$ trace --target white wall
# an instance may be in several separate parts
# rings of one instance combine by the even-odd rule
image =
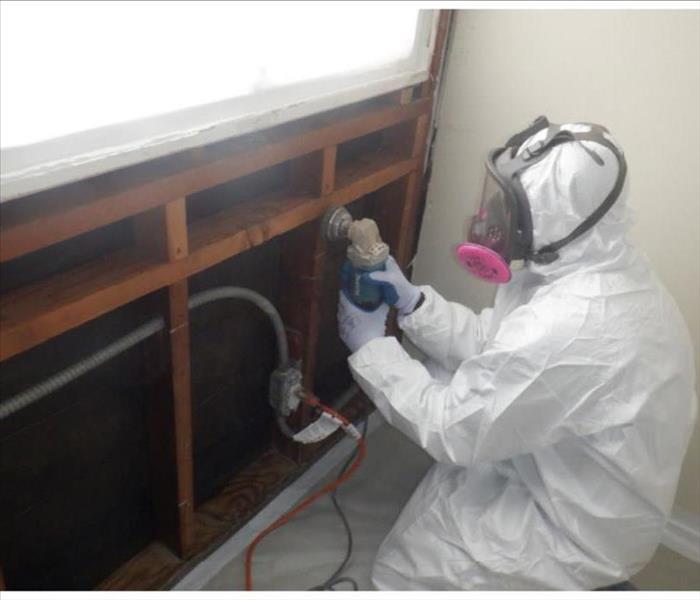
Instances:
[[[481,186],[485,153],[543,113],[555,122],[583,120],[605,124],[625,149],[629,166],[630,204],[636,212],[637,221],[630,238],[648,254],[658,273],[675,298],[685,317],[695,344],[697,369],[700,374],[700,19],[699,11],[493,11],[459,11],[448,55],[434,158],[434,166],[413,281],[431,284],[449,298],[463,301],[477,309],[491,302],[494,289],[469,277],[450,259],[450,245],[462,239],[464,219],[472,214]],[[700,512],[700,426],[696,431],[684,468],[676,504],[694,512]]]

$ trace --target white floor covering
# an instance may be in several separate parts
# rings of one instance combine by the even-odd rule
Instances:
[[[338,496],[352,527],[354,538],[354,552],[344,575],[351,577],[358,583],[360,590],[371,590],[370,573],[376,552],[404,505],[432,462],[428,456],[399,432],[382,422],[376,412],[371,422],[367,445],[367,457],[362,467],[340,490]],[[305,590],[320,583],[333,573],[344,557],[346,546],[346,538],[343,526],[329,499],[323,498],[289,524],[274,532],[259,545],[255,555],[254,580],[256,590]],[[256,532],[315,489],[334,478],[353,446],[348,441],[339,444],[311,469],[275,499],[271,504],[179,583],[174,589],[236,590],[244,589],[243,551]],[[632,580],[641,590],[698,590],[698,565],[661,546],[654,559]],[[310,488],[309,480],[316,481]]]
[[[376,551],[398,516],[401,509],[430,465],[431,459],[403,435],[385,424],[381,424],[367,439],[367,457],[362,467],[339,491],[338,497],[353,530],[354,546],[352,558],[344,574],[355,579],[361,590],[371,590],[370,573]],[[256,590],[304,590],[320,583],[330,576],[343,559],[346,548],[346,535],[342,524],[329,499],[323,498],[292,521],[263,540],[256,551],[254,565],[254,582]],[[203,586],[204,590],[241,590],[244,586],[243,555],[238,555],[225,564]],[[333,477],[325,477],[324,482],[334,477],[344,461],[342,457],[331,471]],[[350,589],[342,585],[337,589]]]

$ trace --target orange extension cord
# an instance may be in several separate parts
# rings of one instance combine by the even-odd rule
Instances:
[[[246,550],[245,563],[246,591],[253,591],[252,561],[254,552],[258,544],[269,534],[290,521],[301,512],[310,506],[317,500],[326,494],[331,493],[347,480],[356,472],[366,455],[366,450],[364,438],[360,436],[356,438],[358,453],[352,464],[341,476],[311,495],[291,510],[280,517],[256,536]],[[315,396],[309,394],[304,397],[304,402],[328,414],[341,421],[344,429],[353,426],[346,418],[331,408],[321,404]]]

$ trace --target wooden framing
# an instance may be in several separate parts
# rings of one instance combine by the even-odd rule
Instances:
[[[397,244],[393,249],[400,264],[407,265],[413,247],[425,149],[430,124],[434,84],[449,22],[448,10],[441,13],[438,40],[429,80],[420,86],[260,132],[19,199],[2,206],[0,226],[0,262],[6,262],[115,222],[130,218],[133,225],[133,244],[94,260],[0,295],[0,361],[11,357],[157,290],[164,290],[168,328],[163,336],[170,349],[170,391],[150,409],[150,428],[163,443],[152,455],[153,468],[160,474],[155,498],[158,541],[126,565],[101,586],[105,589],[159,587],[188,569],[187,557],[206,555],[214,541],[233,528],[230,512],[220,508],[232,489],[194,511],[193,491],[192,426],[188,301],[188,277],[285,233],[281,276],[290,291],[280,309],[287,325],[292,356],[302,361],[305,384],[312,387],[316,346],[319,334],[318,306],[325,247],[317,222],[329,206],[346,204],[378,190],[379,218]],[[233,204],[215,214],[188,222],[188,208],[196,193],[288,161],[290,167],[289,185],[285,190]],[[339,145],[380,131],[385,138],[380,149],[347,161],[337,161]],[[294,471],[295,463],[279,455],[263,459],[274,474],[267,490],[272,490]]]
[[[320,217],[330,205],[348,203],[416,170],[420,163],[419,159],[380,154],[361,164],[349,165],[335,173],[336,190],[323,197],[301,192],[291,196],[275,194],[246,203],[240,203],[211,219],[204,219],[189,227],[189,254],[181,260],[165,261],[139,247],[130,248],[8,294],[2,300],[1,321],[3,333],[0,342],[0,361],[8,358],[142,296],[172,284],[272,238]],[[392,108],[407,118],[414,113],[416,106]],[[14,228],[3,219],[0,238],[5,239]],[[52,229],[39,216],[36,227],[46,227],[46,236]],[[8,256],[20,251],[8,243]],[[420,101],[424,116],[430,104]]]
[[[365,108],[343,109],[307,118],[260,133],[253,134],[120,171],[115,175],[94,178],[90,183],[80,182],[24,198],[21,202],[28,204],[15,212],[11,203],[7,205],[8,213],[4,215],[0,243],[0,261],[6,261],[96,228],[170,202],[173,198],[186,196],[279,163],[412,119],[427,112],[431,99],[425,98],[405,106],[385,105],[370,111]]]

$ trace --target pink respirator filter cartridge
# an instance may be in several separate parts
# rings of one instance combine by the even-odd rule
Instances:
[[[511,271],[505,260],[496,252],[484,246],[478,244],[468,243],[463,243],[458,245],[455,252],[458,260],[465,269],[475,276],[490,283],[507,283],[511,278]]]

